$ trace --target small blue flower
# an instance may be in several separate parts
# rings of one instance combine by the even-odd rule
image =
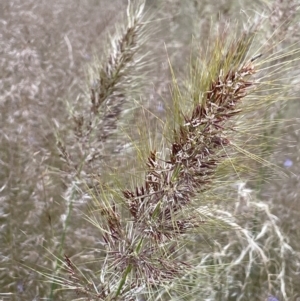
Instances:
[[[277,298],[271,295],[270,295],[267,300],[268,301],[279,301]]]
[[[284,167],[287,167],[288,168],[292,166],[293,165],[293,161],[289,159],[286,159],[284,163]]]

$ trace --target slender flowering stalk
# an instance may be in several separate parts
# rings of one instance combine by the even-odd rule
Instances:
[[[112,138],[117,131],[119,121],[124,110],[124,105],[134,98],[135,92],[139,89],[140,75],[144,66],[142,58],[146,55],[139,52],[146,39],[144,16],[144,9],[145,5],[143,1],[133,4],[129,1],[127,12],[127,25],[116,29],[115,35],[109,38],[110,45],[109,50],[105,50],[106,56],[102,55],[101,60],[95,59],[90,69],[90,86],[87,94],[78,96],[77,102],[72,103],[70,107],[70,114],[75,126],[62,138],[57,135],[57,146],[61,157],[65,164],[60,173],[67,187],[63,196],[65,200],[65,211],[61,215],[64,231],[62,235],[61,244],[63,246],[74,206],[80,206],[86,199],[90,199],[87,189],[97,189],[99,175],[103,173],[104,166],[114,159],[112,153],[119,153],[115,143]],[[86,286],[79,281],[75,281],[75,272],[71,280],[77,282],[72,287],[69,280],[65,287],[82,292],[86,292]],[[71,268],[71,261],[66,260],[65,265],[68,272]],[[56,259],[54,273],[56,273],[61,263]],[[110,215],[109,220],[111,229],[118,227],[112,223]],[[51,289],[51,299],[55,288],[55,280]],[[125,143],[119,140],[119,144]]]
[[[109,140],[116,131],[121,114],[124,110],[124,105],[129,99],[129,94],[132,99],[135,90],[139,88],[140,81],[138,75],[143,67],[142,58],[146,55],[138,53],[146,39],[144,16],[144,4],[142,1],[139,5],[135,6],[129,3],[127,11],[127,25],[123,28],[118,28],[116,34],[110,38],[110,46],[105,59],[96,59],[90,69],[90,85],[88,94],[80,97],[77,102],[71,108],[71,113],[74,124],[73,131],[68,138],[72,141],[67,141],[68,147],[59,138],[57,144],[62,158],[69,168],[69,171],[74,171],[72,176],[80,177],[81,173],[87,178],[92,174],[99,174],[109,144]]]

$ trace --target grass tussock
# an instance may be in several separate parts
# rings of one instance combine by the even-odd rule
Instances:
[[[268,191],[276,177],[288,178],[274,160],[287,107],[291,100],[297,100],[299,71],[299,44],[289,33],[296,30],[297,13],[293,9],[296,4],[284,6],[280,3],[264,4],[265,14],[249,12],[249,21],[237,20],[235,25],[226,19],[229,11],[237,10],[234,2],[218,8],[222,13],[217,21],[195,35],[195,43],[190,45],[190,55],[178,61],[176,43],[164,46],[158,38],[168,43],[166,32],[157,30],[157,23],[169,20],[171,28],[176,22],[175,14],[170,19],[171,10],[190,12],[199,9],[199,4],[182,6],[175,1],[161,8],[160,12],[142,1],[129,2],[127,8],[119,2],[123,12],[115,21],[120,24],[104,42],[104,51],[96,50],[87,70],[87,88],[76,89],[83,86],[83,65],[80,70],[74,67],[81,60],[70,35],[64,35],[67,78],[74,78],[73,82],[64,82],[69,91],[57,98],[64,109],[63,113],[31,94],[32,88],[18,103],[13,80],[0,82],[11,87],[11,92],[3,96],[4,126],[12,119],[22,122],[19,129],[13,127],[10,132],[14,138],[28,120],[26,134],[33,139],[11,139],[2,130],[1,148],[4,184],[0,190],[4,193],[1,217],[4,221],[0,237],[3,247],[0,258],[7,272],[0,270],[0,282],[4,289],[0,296],[6,300],[175,300],[297,300],[300,294],[297,284],[300,262],[296,231],[288,221],[282,220],[281,213],[297,221],[297,216],[287,213]],[[42,80],[51,68],[37,55],[30,66],[33,74],[38,69]],[[14,8],[8,4],[3,8],[14,16],[14,10],[29,10],[20,3]],[[26,106],[12,114],[7,97],[17,106]],[[91,4],[82,3],[87,16],[91,16]],[[199,24],[209,24],[209,19],[198,23],[196,18],[191,34]],[[207,36],[205,43],[196,44],[198,36]],[[41,113],[30,120],[31,108]],[[170,92],[158,93],[162,86],[169,86]],[[43,126],[41,130],[29,131],[35,124]],[[29,9],[43,10],[45,3]],[[14,207],[13,199],[24,199],[24,204],[17,201]],[[53,9],[60,11],[60,5],[54,3]],[[9,75],[11,70],[4,65],[3,70]],[[68,9],[68,2],[63,2],[62,9]],[[281,20],[286,14],[291,20]],[[24,226],[17,223],[16,215]],[[46,222],[37,221],[36,215]],[[34,85],[33,78],[27,80]]]

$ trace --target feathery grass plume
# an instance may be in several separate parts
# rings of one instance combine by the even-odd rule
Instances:
[[[105,54],[100,59],[96,57],[89,69],[89,92],[84,95],[79,95],[77,101],[73,103],[69,103],[70,117],[74,122],[74,127],[70,129],[67,122],[57,135],[57,146],[61,157],[65,164],[59,171],[64,181],[66,188],[64,195],[65,203],[65,211],[60,215],[63,223],[63,229],[59,251],[61,256],[67,237],[67,232],[70,227],[74,231],[77,226],[75,217],[71,218],[74,205],[78,206],[90,198],[86,192],[89,189],[94,188],[95,181],[101,174],[101,181],[105,181],[105,168],[112,169],[115,155],[119,153],[126,138],[116,139],[117,128],[126,106],[134,107],[134,100],[140,89],[141,79],[144,75],[145,58],[146,54],[141,49],[148,36],[145,30],[145,22],[144,1],[137,1],[133,3],[129,2],[127,9],[127,24],[121,28],[117,28],[115,34],[109,38],[110,50],[104,50]],[[53,275],[59,272],[61,264],[57,259]],[[56,287],[55,282],[53,282],[50,296],[52,300]],[[59,129],[62,126],[57,123],[55,128]]]
[[[109,38],[110,47],[100,59],[97,54],[89,70],[89,83],[90,85],[88,95],[80,95],[75,103],[70,105],[71,115],[75,125],[70,134],[64,139],[58,137],[58,146],[62,158],[69,168],[68,173],[80,178],[82,174],[86,181],[92,174],[97,175],[101,174],[104,159],[108,159],[112,154],[120,152],[121,146],[117,145],[112,135],[115,134],[126,102],[133,108],[136,91],[140,92],[141,79],[143,75],[143,68],[145,64],[144,58],[146,54],[140,51],[148,36],[145,30],[144,9],[144,2],[132,4],[129,0],[127,11],[127,25],[123,28],[117,28],[115,35]],[[125,142],[118,141],[119,145]]]
[[[272,214],[266,201],[255,198],[244,182],[238,184],[239,197],[235,207],[229,200],[228,179],[247,178],[250,170],[244,171],[245,161],[250,162],[248,156],[260,165],[272,166],[272,164],[257,155],[262,147],[256,142],[263,136],[258,130],[264,130],[270,124],[276,125],[279,121],[266,120],[259,110],[263,109],[267,112],[272,112],[274,102],[284,102],[295,99],[298,91],[294,84],[300,72],[292,67],[299,62],[299,45],[295,44],[278,51],[269,46],[268,40],[264,40],[258,31],[250,44],[246,39],[244,45],[250,45],[244,49],[244,62],[239,59],[238,62],[220,59],[227,54],[232,45],[239,45],[238,41],[212,44],[215,52],[210,58],[197,62],[192,65],[191,78],[188,82],[186,96],[178,90],[175,107],[179,117],[174,123],[181,129],[181,122],[186,120],[187,113],[180,115],[182,108],[188,111],[188,106],[197,105],[199,100],[207,106],[207,99],[202,97],[215,90],[210,87],[215,83],[220,89],[219,96],[212,99],[212,116],[208,122],[220,121],[217,125],[220,129],[221,136],[227,143],[223,142],[219,151],[209,153],[221,155],[221,168],[215,170],[211,183],[213,202],[209,203],[204,200],[205,194],[201,193],[194,198],[198,205],[197,211],[208,219],[220,220],[220,225],[199,233],[187,246],[190,253],[189,262],[193,267],[182,277],[165,286],[154,300],[181,300],[183,297],[188,300],[263,300],[270,294],[278,296],[280,300],[291,300],[296,294],[293,279],[299,275],[300,256],[292,246],[288,236],[279,226],[279,218]],[[233,114],[228,110],[229,115],[233,120],[223,119],[226,112],[220,110],[220,101],[224,96],[232,105],[235,99],[223,87],[227,82],[227,74],[232,71],[232,66],[239,66],[237,70],[247,67],[252,71],[246,82],[248,94],[241,97],[237,103],[231,106]],[[225,165],[232,166],[235,176],[225,167],[226,177],[218,178]],[[230,82],[230,88],[235,89],[235,80]],[[229,57],[233,59],[237,57],[234,50]],[[255,169],[256,177],[262,176]],[[273,171],[278,168],[273,164]],[[280,41],[276,43],[284,43],[287,41]],[[203,86],[199,88],[200,81]],[[208,90],[207,94],[202,92]],[[223,121],[227,121],[224,126]]]
[[[66,178],[67,189],[64,196],[69,208],[64,216],[69,217],[72,202],[86,196],[85,191],[85,185],[93,187],[95,178],[102,174],[103,168],[113,162],[113,153],[117,154],[120,150],[120,144],[124,143],[120,139],[117,143],[113,136],[116,132],[117,126],[126,101],[134,101],[134,92],[137,88],[141,71],[144,63],[142,59],[146,54],[138,53],[146,39],[144,17],[144,2],[133,5],[129,1],[127,12],[127,25],[109,39],[111,46],[106,56],[106,60],[102,59],[101,63],[97,57],[90,69],[90,86],[88,95],[80,95],[76,103],[70,105],[71,115],[75,125],[71,132],[67,132],[65,139],[57,136],[57,144],[61,157],[67,165],[58,172]]]
[[[195,259],[187,260],[187,253],[195,250],[189,237],[196,233],[200,234],[206,232],[218,238],[215,232],[236,233],[242,245],[241,255],[230,253],[233,257],[230,267],[239,267],[246,255],[250,257],[250,264],[247,268],[246,279],[250,276],[252,264],[259,262],[267,266],[267,255],[258,241],[266,232],[265,226],[259,234],[255,235],[246,227],[241,227],[232,212],[226,210],[224,204],[210,204],[206,199],[206,193],[214,190],[218,183],[218,169],[231,158],[232,149],[244,153],[235,136],[239,133],[237,123],[239,116],[256,107],[244,103],[257,98],[257,103],[264,103],[263,99],[259,100],[258,87],[264,85],[259,81],[257,60],[260,56],[252,52],[253,32],[249,32],[234,40],[217,39],[211,55],[203,61],[199,58],[193,69],[190,89],[182,92],[174,78],[173,96],[174,110],[171,119],[165,126],[172,131],[162,149],[151,151],[146,163],[147,167],[144,179],[132,179],[133,188],[123,190],[123,195],[114,187],[100,187],[98,194],[91,192],[95,205],[87,219],[99,229],[102,235],[104,249],[98,249],[100,257],[97,261],[100,271],[90,278],[84,276],[82,281],[78,281],[73,263],[66,257],[65,265],[71,276],[65,284],[65,289],[84,292],[89,300],[100,298],[107,300],[130,300],[145,296],[150,300],[164,300],[168,296],[180,299],[177,288],[173,290],[170,281],[181,280],[189,274],[199,277],[198,268],[213,268],[211,258],[218,255],[211,251],[205,254],[207,246],[199,246],[199,256],[205,255],[198,265]],[[282,241],[282,237],[271,216],[273,228]],[[200,283],[193,292],[203,287],[204,282],[199,278]],[[235,246],[235,242],[229,242],[224,251],[230,246]],[[223,268],[225,264],[219,260],[218,264]],[[226,296],[231,297],[231,291],[227,290]],[[62,280],[57,277],[57,283],[62,284]],[[167,293],[160,294],[163,287]],[[211,275],[217,277],[217,272]],[[228,228],[235,229],[229,232]],[[100,277],[100,281],[94,280]],[[217,266],[216,271],[221,269]],[[188,292],[183,293],[190,296]]]
[[[244,137],[241,141],[238,136],[248,135],[253,130],[257,131],[253,125],[246,131],[247,122],[246,113],[262,108],[266,109],[276,101],[294,100],[297,89],[287,82],[300,75],[295,69],[291,75],[291,67],[299,61],[299,48],[295,45],[280,52],[269,56],[265,53],[266,57],[259,62],[256,61],[261,55],[254,52],[252,57],[250,44],[246,43],[248,56],[244,61],[230,61],[220,70],[209,69],[211,64],[222,60],[222,53],[227,53],[225,46],[219,48],[214,45],[217,50],[207,64],[201,64],[200,79],[192,75],[197,93],[192,89],[187,101],[194,105],[190,118],[178,107],[185,101],[178,89],[174,96],[178,119],[171,119],[178,128],[175,133],[169,161],[163,158],[157,163],[153,154],[149,161],[149,165],[155,172],[154,176],[149,172],[152,177],[144,186],[144,192],[140,189],[135,194],[126,192],[132,214],[138,226],[143,223],[143,214],[138,215],[138,210],[146,212],[152,218],[148,229],[153,239],[163,237],[166,241],[172,237],[169,232],[165,237],[161,229],[168,225],[168,218],[172,221],[174,238],[178,233],[186,232],[176,222],[176,215],[180,215],[181,206],[187,204],[194,196],[194,201],[200,198],[200,205],[203,200],[205,190],[218,185],[219,181],[216,177],[217,167],[222,161],[235,162],[234,152],[249,156],[261,164],[271,166],[268,162],[245,150],[238,146],[238,142],[245,144]],[[285,300],[294,295],[293,277],[298,274],[299,256],[289,243],[288,238],[278,226],[278,219],[270,213],[268,206],[259,200],[248,202],[241,196],[237,209],[235,213],[222,199],[214,206],[202,206],[197,209],[207,225],[210,219],[218,220],[237,232],[230,230],[225,231],[221,226],[212,228],[205,237],[207,241],[216,240],[213,244],[220,249],[216,254],[212,249],[202,251],[203,245],[199,244],[199,257],[190,260],[195,264],[196,276],[191,273],[188,277],[197,278],[194,290],[190,291],[192,282],[183,282],[187,286],[177,294],[176,288],[166,285],[166,294],[181,299],[183,295],[190,299],[197,291],[197,296],[214,300],[234,299],[241,300],[257,299],[274,292]],[[151,215],[152,211],[154,217],[159,216],[158,221],[162,221],[164,225],[157,222],[157,233],[155,233],[155,224]],[[189,226],[200,226],[193,221],[194,214],[186,221]],[[198,83],[202,83],[203,87],[208,86],[207,93],[202,92],[206,89],[199,89]],[[197,164],[204,162],[200,173],[197,172]],[[195,243],[190,243],[194,255],[196,251]],[[185,206],[184,216],[189,218],[188,211]],[[199,126],[201,130],[199,137],[195,129]],[[170,193],[163,188],[167,187],[174,190]],[[219,237],[216,228],[224,235]],[[162,205],[165,197],[167,208]],[[217,73],[217,79],[209,83]],[[200,265],[195,261],[202,257]],[[241,188],[241,195],[247,191]],[[140,227],[142,231],[147,231],[147,228]],[[233,50],[232,58],[237,58]],[[234,171],[239,171],[234,163]],[[240,104],[244,97],[246,103]],[[252,93],[245,95],[251,88]],[[222,188],[221,192],[226,193],[226,189]],[[259,44],[252,48],[261,48]],[[236,70],[231,70],[232,66],[236,66]],[[155,206],[159,206],[159,215]],[[226,89],[228,83],[230,94]],[[179,190],[181,184],[185,189]],[[204,277],[205,271],[210,272]],[[182,123],[189,129],[183,128]],[[243,76],[252,78],[247,80]],[[241,122],[246,123],[241,127]],[[184,220],[180,220],[182,226]]]

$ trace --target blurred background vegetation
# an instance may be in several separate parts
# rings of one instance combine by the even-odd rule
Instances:
[[[94,268],[91,262],[97,255],[97,246],[101,246],[98,230],[83,218],[88,211],[83,198],[74,205],[67,201],[68,181],[65,176],[68,172],[60,157],[56,141],[68,136],[74,125],[70,117],[70,104],[77,103],[87,92],[89,67],[94,61],[95,54],[101,59],[107,52],[108,36],[117,32],[116,25],[122,24],[127,5],[126,0],[49,0],[1,0],[0,5],[0,113],[0,300],[67,300],[65,295],[51,282],[37,272],[43,268],[54,274],[60,268],[54,256],[62,257],[65,253],[82,267],[82,271],[89,273]],[[152,16],[150,33],[142,46],[144,53],[148,53],[149,62],[142,71],[147,75],[142,87],[132,98],[139,99],[139,103],[132,102],[130,108],[142,106],[142,110],[133,110],[128,128],[132,128],[131,134],[135,136],[135,124],[146,123],[158,136],[159,126],[158,119],[164,119],[166,111],[171,104],[170,86],[171,80],[169,60],[179,80],[186,71],[186,65],[190,58],[193,40],[199,41],[204,50],[210,36],[229,22],[240,25],[240,31],[247,29],[249,19],[261,17],[266,24],[263,30],[270,38],[273,31],[277,30],[277,43],[284,39],[279,47],[293,45],[299,41],[299,1],[225,0],[220,1],[192,0],[147,0],[146,12]],[[239,198],[241,194],[252,190],[255,196],[270,206],[272,214],[278,217],[276,224],[281,228],[294,252],[292,256],[299,256],[300,246],[300,222],[299,187],[300,146],[298,113],[300,109],[299,100],[296,96],[294,100],[283,105],[277,103],[265,119],[285,119],[277,126],[264,129],[259,135],[264,149],[257,150],[258,155],[268,153],[266,159],[283,169],[284,173],[266,171],[254,164],[253,169],[260,175],[255,182],[245,176],[243,182],[249,182],[248,191],[239,186],[227,198]],[[227,282],[230,277],[238,277],[239,273],[235,271],[235,276],[224,273],[216,286],[213,299],[198,284],[193,284],[194,296],[184,297],[175,294],[160,294],[161,300],[267,300],[268,293],[277,296],[278,300],[300,300],[300,294],[300,263],[285,257],[292,271],[286,275],[286,296],[282,296],[282,288],[274,267],[274,275],[262,275],[259,269],[252,282],[253,299],[247,295],[239,299],[243,284],[230,286]],[[125,168],[117,152],[113,155],[110,147],[105,155],[106,163],[100,177],[115,172],[120,173],[136,163],[129,163]],[[299,79],[294,74],[299,67],[299,60],[288,73],[293,75],[289,81],[291,88],[299,86]],[[111,142],[115,150],[116,144],[126,144],[126,138],[114,137]],[[189,256],[202,256],[194,251],[202,246],[202,240],[190,250]],[[207,273],[216,273],[213,260]],[[240,263],[240,276],[242,282],[245,267]],[[241,251],[237,248],[235,255],[239,256]],[[268,276],[272,278],[269,282],[264,280]],[[269,249],[277,250],[276,244]],[[226,259],[222,264],[226,267]]]

